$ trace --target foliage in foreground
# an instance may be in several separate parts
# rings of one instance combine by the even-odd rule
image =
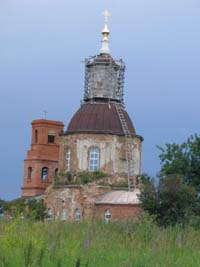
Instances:
[[[186,141],[181,144],[176,144],[174,143],[170,144],[166,144],[164,148],[158,147],[161,152],[159,156],[161,163],[161,171],[162,175],[179,175],[182,179],[183,183],[194,187],[197,192],[200,192],[200,136],[195,134],[190,136]]]
[[[181,144],[166,144],[164,148],[159,147],[161,154],[159,155],[161,162],[161,170],[158,179],[158,184],[157,186],[149,176],[143,176],[143,186],[141,191],[140,200],[141,200],[143,209],[153,215],[155,220],[158,224],[163,226],[179,224],[187,224],[191,217],[200,215],[200,136],[195,135],[189,137],[187,141]]]
[[[143,179],[143,187],[141,193],[139,197],[141,201],[142,208],[149,213],[160,226],[164,226],[180,224],[184,225],[188,223],[193,216],[198,216],[200,211],[199,206],[199,201],[194,187],[187,185],[182,183],[182,179],[178,176],[171,175],[160,179],[157,186],[148,176]]]
[[[178,226],[171,228],[160,228],[154,224],[150,218],[145,216],[137,222],[112,223],[106,224],[100,222],[86,223],[69,223],[55,222],[47,223],[19,220],[6,222],[0,220],[0,234],[1,238],[0,247],[0,266],[19,267],[89,267],[152,267],[158,266],[163,267],[185,267],[200,266],[200,253],[199,248],[200,232],[189,226],[185,229]]]
[[[0,200],[0,216],[1,218],[4,214],[4,217],[11,218],[17,218],[19,217],[28,219],[39,220],[43,220],[47,217],[47,213],[46,208],[43,202],[38,201],[35,199],[31,199],[19,198],[17,199],[12,201],[8,201]]]

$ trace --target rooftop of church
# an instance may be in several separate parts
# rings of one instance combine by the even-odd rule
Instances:
[[[138,196],[140,192],[139,189],[135,189],[134,191],[125,191],[121,190],[113,191],[106,193],[98,198],[95,202],[95,204],[102,204],[119,205],[133,205],[140,204],[140,202]]]

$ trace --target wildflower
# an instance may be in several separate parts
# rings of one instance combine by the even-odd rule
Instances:
[[[178,247],[181,248],[182,244],[182,239],[180,235],[179,236],[178,235],[176,239]]]
[[[84,251],[87,251],[89,247],[89,239],[85,239],[84,242]]]

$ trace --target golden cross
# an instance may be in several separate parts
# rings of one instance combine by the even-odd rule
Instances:
[[[106,10],[103,12],[105,24],[106,23],[108,22],[108,18],[110,15],[108,11],[109,10]]]

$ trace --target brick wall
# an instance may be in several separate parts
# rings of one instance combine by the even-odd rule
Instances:
[[[67,186],[64,188],[57,188],[49,187],[46,191],[46,197],[45,201],[48,209],[51,209],[53,212],[53,219],[60,219],[61,215],[62,209],[66,209],[67,213],[67,221],[74,221],[75,210],[79,208],[81,215],[81,220],[91,220],[95,218],[95,208],[94,203],[97,198],[101,195],[112,190],[108,187],[105,187],[93,185],[83,185],[81,186]]]
[[[119,205],[99,204],[97,205],[96,206],[96,215],[98,219],[104,220],[105,212],[108,208],[110,210],[111,214],[111,220],[114,221],[119,220],[123,221],[124,220],[129,220],[138,217],[138,216],[141,212],[142,211],[139,205],[135,205],[127,204]]]
[[[56,170],[57,168],[58,170],[59,150],[60,137],[59,134],[61,130],[63,130],[64,125],[62,122],[49,120],[33,120],[32,123],[32,134],[31,141],[32,139],[31,148],[27,153],[27,156],[24,162],[24,175],[22,189],[22,196],[26,197],[29,196],[34,196],[39,195],[44,193],[46,188],[51,184]],[[46,178],[42,180],[42,170],[45,166],[49,170]],[[48,135],[54,136],[54,142],[50,143],[48,139]],[[32,168],[31,176],[29,172],[29,168]]]
[[[67,213],[67,221],[74,221],[75,217],[75,210],[78,209],[80,210],[81,220],[104,220],[105,209],[110,209],[112,216],[112,220],[126,220],[134,218],[138,216],[141,211],[139,205],[133,205],[129,204],[125,205],[113,205],[101,204],[95,205],[95,201],[102,195],[113,190],[109,187],[98,186],[93,184],[88,185],[76,186],[66,186],[66,188],[57,188],[49,187],[46,192],[46,197],[45,201],[48,209],[51,209],[53,213],[53,219],[61,220],[61,214],[63,209],[65,209]]]

